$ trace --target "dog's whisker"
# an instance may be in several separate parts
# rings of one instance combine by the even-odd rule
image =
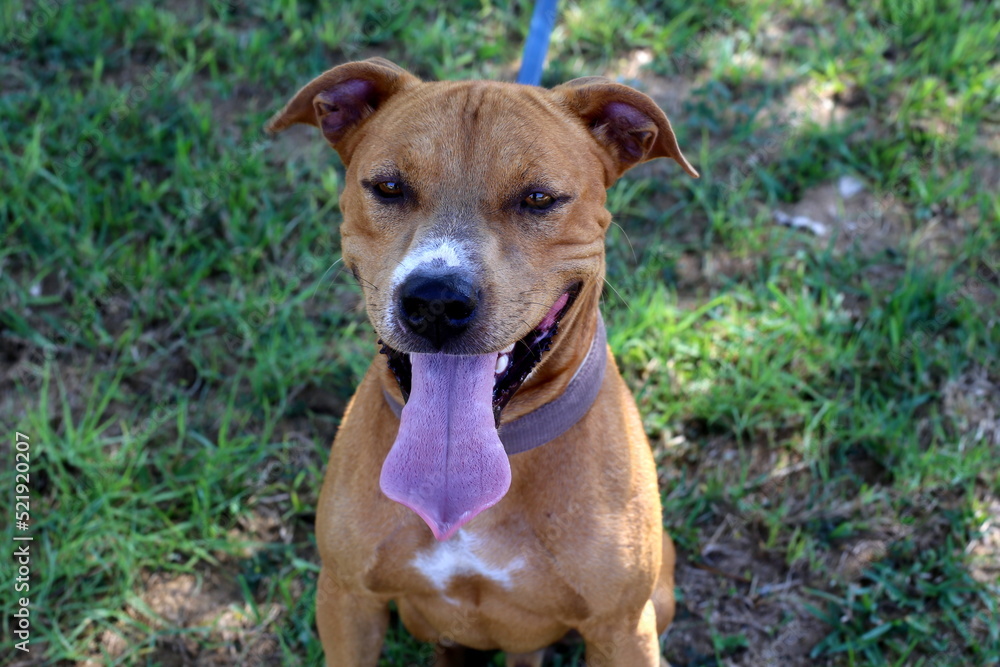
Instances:
[[[605,276],[604,281],[614,292],[625,305],[628,310],[631,310],[631,307],[629,303],[610,282]]]
[[[612,224],[619,228],[623,233],[632,253],[633,257],[633,263],[638,264],[637,256],[635,252],[634,247],[628,235],[626,230],[618,223],[612,220]]]
[[[358,281],[362,282],[371,287],[374,291],[380,291],[377,285],[363,278],[359,276],[355,276]]]
[[[374,291],[379,291],[378,286],[360,277],[360,275],[355,275],[354,272],[350,271],[344,267],[337,271],[334,277],[327,286],[327,290],[331,289],[334,283],[339,279],[341,275],[348,275],[354,278],[359,283],[366,283]],[[321,282],[333,267],[332,265],[321,279]],[[349,279],[346,284],[353,284]]]
[[[320,283],[322,283],[333,268],[337,266],[337,264],[343,261],[343,256],[334,261],[326,270],[320,279]]]

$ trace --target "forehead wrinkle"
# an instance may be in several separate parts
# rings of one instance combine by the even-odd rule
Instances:
[[[392,162],[408,182],[419,191],[447,193],[447,201],[491,201],[520,185],[537,184],[565,191],[578,179],[583,166],[577,157],[580,148],[576,135],[581,129],[540,89],[492,82],[435,82],[417,86],[407,93],[406,103],[392,108],[373,129],[373,134],[383,139],[378,153],[371,156],[372,164]],[[386,136],[385,128],[393,128],[393,137]],[[556,171],[545,165],[560,165]]]
[[[465,118],[471,140],[466,144],[463,157],[467,165],[465,172],[474,172],[494,189],[506,191],[512,186],[511,181],[531,181],[548,184],[560,180],[562,175],[545,168],[560,151],[546,140],[552,131],[543,121],[554,112],[532,94],[511,95],[512,88],[498,88],[483,86],[481,95],[475,100],[475,106],[467,103],[465,109],[476,108],[476,113]],[[490,114],[479,113],[479,107],[488,102]],[[539,119],[538,110],[544,110],[545,114]]]
[[[382,178],[394,178],[398,172],[402,171],[396,161],[391,159],[382,159],[374,162],[368,167],[366,176],[371,179]]]
[[[435,98],[440,96],[434,84],[421,84],[402,93],[401,104],[396,105],[384,113],[375,113],[365,128],[366,135],[358,147],[358,151],[373,138],[379,140],[388,149],[399,145],[400,139],[398,127],[403,126],[408,139],[422,136],[421,128],[415,123],[414,110],[425,111],[433,106],[427,104]]]
[[[543,96],[541,91],[532,87],[485,81],[467,81],[463,82],[427,82],[405,92],[405,103],[393,107],[386,115],[374,114],[368,133],[383,140],[387,146],[399,146],[401,141],[408,143],[418,152],[442,150],[442,146],[433,144],[435,139],[455,144],[456,132],[439,133],[440,127],[465,127],[469,141],[464,143],[465,148],[487,134],[483,130],[496,130],[499,123],[512,130],[532,131],[531,126],[536,124],[540,115],[548,120],[557,122],[562,132],[578,129],[554,103]],[[405,140],[398,134],[390,136],[384,128],[403,126],[405,133]],[[414,140],[420,140],[420,145],[413,145]],[[484,105],[488,113],[483,113]]]

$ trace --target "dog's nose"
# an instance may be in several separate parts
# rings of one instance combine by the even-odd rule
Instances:
[[[426,339],[437,349],[464,332],[475,316],[478,301],[475,287],[469,280],[457,275],[438,275],[428,276],[419,274],[407,278],[400,288],[400,305],[403,323],[414,333]]]

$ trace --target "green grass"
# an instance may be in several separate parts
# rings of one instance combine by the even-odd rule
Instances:
[[[973,548],[1000,512],[1000,442],[979,428],[990,405],[1000,419],[1000,337],[996,317],[1000,263],[1000,64],[1000,13],[995,2],[889,2],[568,2],[564,0],[544,82],[600,73],[633,77],[627,62],[641,49],[648,61],[638,78],[665,83],[664,102],[686,153],[703,174],[696,182],[663,165],[637,169],[612,189],[606,311],[611,345],[640,406],[661,469],[666,523],[681,549],[680,614],[664,650],[674,665],[985,665],[1000,662],[1000,554]],[[341,166],[313,135],[301,130],[272,140],[259,131],[267,117],[313,75],[345,60],[383,54],[425,78],[513,78],[532,5],[461,1],[442,9],[405,0],[372,3],[280,0],[268,3],[7,3],[0,11],[0,417],[3,457],[10,461],[15,430],[32,438],[32,663],[170,664],[180,656],[225,656],[233,664],[319,664],[313,607],[317,574],[313,514],[327,451],[344,407],[376,347],[358,293],[337,264]],[[849,238],[818,238],[773,225],[772,216],[844,174],[864,180],[872,199]],[[196,621],[191,601],[172,611],[157,581],[178,581],[191,574],[208,617],[230,610],[218,627]],[[431,653],[394,624],[382,658],[385,665],[427,664]],[[869,243],[885,214],[898,222],[898,233],[880,247]],[[5,624],[0,665],[16,660]],[[554,664],[579,664],[579,649],[565,648]],[[1,590],[13,590],[13,570],[0,568]],[[752,624],[733,604],[753,598]],[[5,517],[0,538],[10,545],[15,528]],[[2,466],[2,487],[13,489],[12,466]]]

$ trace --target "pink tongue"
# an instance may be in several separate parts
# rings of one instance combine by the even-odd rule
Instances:
[[[411,509],[424,519],[438,540],[445,540],[478,514],[497,503],[507,492],[511,479],[510,465],[494,424],[492,394],[497,353],[467,356],[415,353],[410,355],[412,371],[411,394],[402,411],[399,431],[395,442],[383,465],[380,481],[381,488],[387,496]]]

